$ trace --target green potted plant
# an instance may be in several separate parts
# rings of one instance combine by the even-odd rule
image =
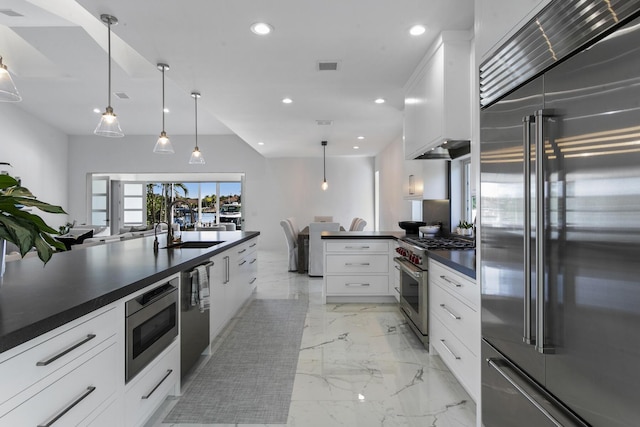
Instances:
[[[9,175],[0,174],[0,240],[11,242],[18,246],[21,257],[35,247],[39,257],[44,263],[48,262],[56,249],[65,250],[65,246],[53,238],[50,234],[58,234],[58,231],[46,224],[42,218],[23,209],[23,207],[34,207],[48,213],[65,214],[66,212],[59,206],[52,205],[38,200],[27,188],[21,186],[20,182]],[[2,242],[0,249],[2,253],[2,263],[4,268],[4,251],[7,243]]]
[[[456,229],[457,234],[469,236],[472,235],[473,231],[473,224],[466,221],[460,221]]]

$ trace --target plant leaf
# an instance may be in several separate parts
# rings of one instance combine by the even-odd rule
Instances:
[[[52,213],[56,213],[65,214],[66,212],[59,206],[54,205],[34,199],[22,197],[13,197],[17,205],[22,205],[26,206],[35,207],[45,212]]]
[[[49,245],[38,235],[35,240],[34,244],[36,248],[39,258],[46,264],[50,259],[53,254],[53,251]]]
[[[0,189],[5,189],[11,187],[18,186],[18,181],[14,178],[8,175],[0,175]]]
[[[9,236],[7,240],[15,244],[19,247],[21,255],[23,256],[30,251],[34,244],[34,240],[37,233],[35,226],[21,223],[18,218],[11,217],[11,216],[4,215],[0,215],[0,221],[4,226]]]

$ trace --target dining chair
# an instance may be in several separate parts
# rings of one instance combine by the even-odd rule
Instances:
[[[298,270],[297,264],[298,260],[297,241],[293,235],[293,230],[290,224],[287,220],[283,220],[279,222],[283,229],[288,249],[288,270],[291,272]]]
[[[340,224],[336,222],[314,222],[309,224],[309,265],[308,272],[309,276],[323,276],[324,259],[323,250],[323,246],[321,236],[322,231],[340,231]]]
[[[297,224],[296,218],[294,217],[289,217],[285,220],[288,221],[292,229],[293,235],[294,235],[294,239],[297,241],[298,236],[300,229]]]
[[[354,217],[352,220],[352,221],[348,230],[349,231],[356,231],[356,226],[357,222],[361,219],[358,217]]]
[[[368,224],[367,223],[364,219],[360,218],[358,218],[358,220],[354,226],[354,230],[352,231],[363,231],[364,227]]]

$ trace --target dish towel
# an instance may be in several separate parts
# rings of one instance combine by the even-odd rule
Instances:
[[[208,275],[207,268],[205,265],[196,267],[198,279],[198,302],[199,310],[202,312],[209,309],[210,305],[210,293]]]

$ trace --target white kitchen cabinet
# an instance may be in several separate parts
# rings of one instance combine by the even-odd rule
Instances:
[[[125,426],[137,427],[143,425],[147,421],[169,394],[171,394],[180,377],[180,340],[176,340],[147,366],[126,386],[124,399],[125,411]]]
[[[431,159],[427,160],[404,160],[404,171],[403,196],[405,200],[442,199],[448,198],[448,175],[447,160],[440,160]]]
[[[429,337],[430,350],[437,353],[474,400],[479,397],[480,387],[479,361],[480,353],[480,293],[474,280],[436,261],[429,259]]]
[[[392,280],[390,276],[394,274],[393,263],[393,246],[390,240],[384,239],[323,239],[324,254],[323,295],[324,302],[367,302],[371,301],[390,302],[395,301],[394,289],[390,287]]]
[[[211,259],[214,263],[210,270],[210,342],[214,340],[229,321],[248,299],[256,287],[257,279],[258,239],[254,238],[216,255]]]
[[[78,366],[74,370],[43,389],[16,408],[0,418],[0,425],[12,426],[27,425],[47,425],[55,420],[61,425],[88,425],[91,414],[106,405],[106,400],[116,392],[116,376],[112,374],[116,371],[117,346],[113,338],[93,349],[97,353]]]
[[[94,413],[107,405],[107,399],[116,392],[119,350],[117,343],[118,325],[114,305],[85,316],[4,353],[0,362],[0,375],[4,379],[0,392],[2,402],[0,406],[0,425],[38,425],[71,407],[69,411],[60,417],[60,422],[69,425],[83,424]]]
[[[471,53],[470,45],[471,34],[467,31],[444,31],[429,50],[410,78],[405,88],[404,129],[404,147],[406,160],[413,159],[425,152],[440,145],[448,140],[471,140],[471,72],[470,63]]]

